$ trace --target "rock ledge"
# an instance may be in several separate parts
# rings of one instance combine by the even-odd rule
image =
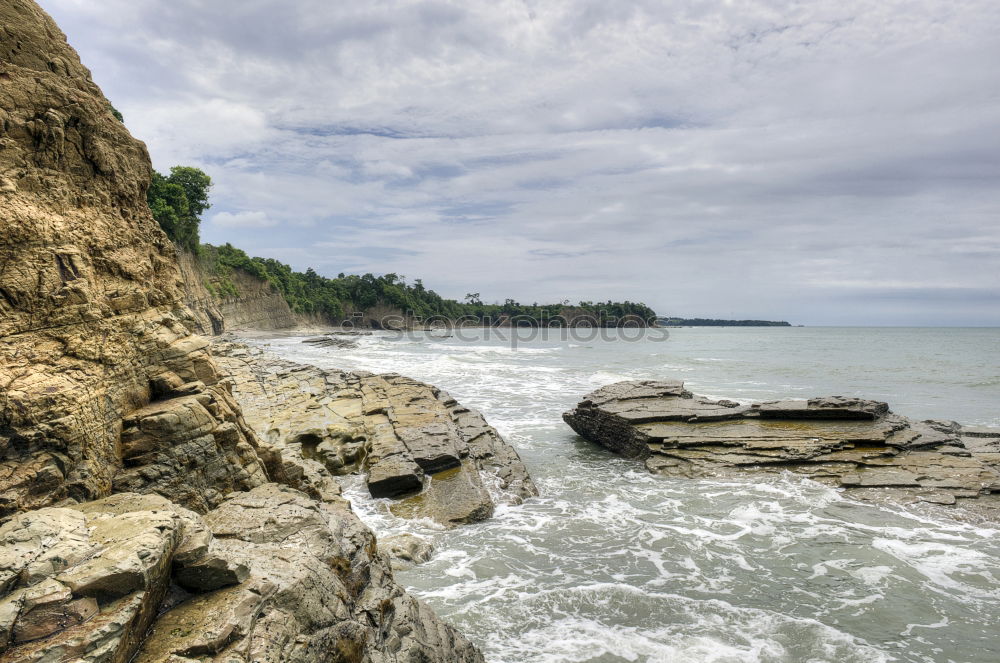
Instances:
[[[1000,520],[1000,429],[966,428],[952,421],[914,421],[891,413],[887,403],[839,396],[746,405],[726,400],[713,400],[690,393],[680,381],[628,381],[608,385],[589,394],[562,418],[581,436],[625,456],[643,460],[650,471],[664,475],[690,477],[731,476],[754,472],[793,472],[839,488],[858,498],[953,505],[960,499],[965,507],[975,498],[977,514],[989,520]]]

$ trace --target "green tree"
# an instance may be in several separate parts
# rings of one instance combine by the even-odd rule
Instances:
[[[153,216],[170,239],[179,246],[196,253],[200,250],[199,228],[201,220],[200,215],[211,206],[208,201],[208,192],[211,186],[211,178],[201,170],[192,167],[176,166],[171,169],[171,174],[166,176],[154,171],[150,186],[147,192],[147,201]]]
[[[183,166],[174,166],[168,180],[181,186],[184,190],[188,202],[190,213],[199,218],[203,212],[212,206],[208,201],[208,193],[212,183],[211,178],[198,168]]]

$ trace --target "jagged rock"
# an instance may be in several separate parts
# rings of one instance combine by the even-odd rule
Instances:
[[[312,345],[316,347],[334,347],[342,349],[352,349],[358,346],[357,342],[341,338],[337,338],[332,335],[307,338],[301,342]]]
[[[408,533],[404,533],[387,537],[380,542],[378,547],[383,556],[389,558],[393,569],[402,569],[409,568],[427,561],[431,558],[434,550],[432,543],[421,537]]]
[[[91,660],[128,660],[152,621],[169,582],[172,556],[183,539],[183,521],[171,511],[100,512],[96,507],[86,513],[66,508],[47,508],[16,516],[0,529],[0,546],[4,553],[0,565],[9,581],[0,604],[1,623],[11,649],[0,655],[0,661]]]
[[[341,498],[325,504],[287,487],[267,483],[249,492],[235,493],[204,517],[155,495],[120,494],[73,508],[47,508],[15,517],[0,530],[0,566],[7,581],[0,602],[0,653],[2,663],[57,660],[130,661],[176,661],[190,658],[226,661],[236,652],[249,652],[250,660],[262,662],[298,661],[319,663],[353,650],[357,661],[386,662],[408,660],[481,662],[479,651],[394,583],[387,559],[377,553],[374,537]],[[172,582],[198,592],[157,616]],[[415,560],[423,551],[414,547],[411,557]]]
[[[116,476],[124,469],[118,443],[124,420],[154,399],[197,397],[220,405],[212,435],[227,421],[238,426],[238,416],[226,410],[218,373],[208,353],[206,341],[189,333],[194,321],[182,303],[184,294],[174,246],[152,218],[145,198],[152,170],[144,144],[132,138],[52,20],[32,2],[21,0],[0,5],[2,79],[0,83],[1,140],[0,172],[5,184],[0,195],[0,520],[24,510],[106,497],[113,489],[155,490],[181,480],[169,475],[191,469],[159,462],[134,474],[116,489]],[[204,476],[204,488],[220,495],[242,485],[255,485],[260,476],[247,449],[257,442],[240,431],[224,443],[201,440],[202,466],[215,468]],[[234,476],[226,467],[236,455],[240,460]]]
[[[395,374],[378,375],[330,371],[282,360],[259,349],[232,343],[216,343],[213,347],[217,360],[233,378],[232,394],[247,414],[249,424],[281,453],[285,463],[300,463],[303,473],[313,473],[304,490],[324,477],[352,472],[366,472],[367,486],[374,497],[406,498],[391,508],[398,514],[413,518],[428,517],[450,526],[489,518],[495,505],[484,481],[497,485],[507,501],[516,502],[538,493],[516,451],[477,413],[462,406],[444,392],[423,383]]]
[[[450,662],[482,661],[480,653],[452,629],[444,625],[393,582],[387,560],[377,553],[374,537],[351,512],[346,502],[320,503],[295,490],[270,484],[233,496],[205,517],[226,557],[250,568],[250,578],[240,585],[195,597],[167,612],[158,620],[138,655],[136,663],[178,662],[192,660],[229,661],[235,656],[258,662],[342,660],[384,662],[411,660]]]
[[[254,436],[245,427],[226,389],[202,390],[190,395],[183,395],[164,401],[158,401],[133,412],[124,420],[121,438],[121,457],[125,467],[113,478],[113,490],[125,492],[154,492],[199,512],[205,512],[220,502],[223,495],[235,490],[245,490],[267,482],[267,472],[257,452]]]
[[[715,401],[690,394],[679,381],[661,382],[624,382],[604,387],[584,397],[578,406],[562,416],[579,435],[629,457],[642,459],[652,472],[681,476],[728,476],[753,472],[791,471],[841,488],[858,497],[954,504],[957,498],[980,497],[978,510],[1000,517],[1000,445],[1000,432],[974,428],[970,434],[955,422],[930,421],[916,422],[890,413],[886,403],[853,398],[835,397],[765,403],[748,407],[728,401]],[[684,413],[707,410],[711,415],[685,418]]]
[[[202,338],[191,333],[200,323],[184,305],[186,295],[175,248],[150,215],[146,195],[152,170],[144,144],[132,138],[52,20],[31,0],[14,0],[0,6],[0,419],[0,663],[28,662],[123,663],[134,659],[141,643],[161,643],[141,655],[176,662],[217,652],[224,658],[246,651],[245,661],[329,661],[482,661],[477,650],[394,583],[386,562],[376,554],[373,535],[354,517],[323,464],[261,442],[245,422]],[[204,627],[195,641],[172,646],[192,634],[168,630],[145,640],[160,609],[186,612]],[[304,487],[313,497],[279,488],[268,479]],[[203,600],[219,611],[205,615],[197,607]],[[211,516],[211,528],[195,511]]]
[[[98,613],[98,607],[95,599],[87,597],[74,599],[72,591],[63,584],[51,579],[47,579],[35,585],[21,589],[4,598],[0,610],[0,640],[4,646],[11,644],[16,645],[45,637],[75,625],[86,621]]]

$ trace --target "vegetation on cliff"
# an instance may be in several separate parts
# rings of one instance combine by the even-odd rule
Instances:
[[[512,299],[492,304],[483,303],[478,293],[469,293],[463,302],[445,298],[425,287],[419,278],[408,284],[403,277],[393,273],[377,276],[367,273],[361,276],[340,274],[335,278],[323,277],[310,268],[301,273],[275,259],[252,257],[228,243],[218,246],[200,243],[199,227],[202,213],[210,207],[208,199],[211,177],[194,167],[174,166],[167,177],[155,171],[146,197],[152,214],[166,234],[181,248],[195,254],[211,279],[205,284],[210,293],[218,297],[236,297],[241,294],[232,276],[236,269],[269,283],[285,298],[293,312],[318,316],[330,322],[339,322],[357,311],[376,321],[390,315],[420,318],[468,319],[486,323],[508,321],[524,325],[588,323],[595,326],[616,326],[626,323],[650,324],[656,316],[652,309],[639,302],[582,302],[571,306],[568,300],[553,304],[522,304]]]
[[[211,186],[211,178],[201,170],[193,167],[176,166],[171,168],[170,175],[166,176],[154,171],[147,195],[147,201],[153,216],[170,239],[183,248],[196,253],[200,250],[200,239],[199,230],[202,213],[211,206],[208,201],[208,192]]]
[[[558,324],[562,320],[579,322],[586,320],[594,325],[613,326],[627,320],[640,321],[645,324],[655,318],[655,312],[644,304],[631,302],[582,302],[572,307],[568,301],[545,305],[536,304],[525,305],[508,298],[503,304],[484,304],[477,293],[467,295],[464,302],[444,298],[432,290],[426,288],[419,278],[408,284],[404,277],[393,273],[377,276],[368,273],[360,276],[340,274],[335,278],[323,277],[310,268],[300,273],[280,261],[250,256],[243,251],[227,243],[220,246],[202,244],[199,258],[205,271],[213,277],[214,283],[209,290],[218,296],[238,296],[239,292],[231,277],[234,270],[240,270],[269,283],[282,294],[294,312],[319,315],[331,322],[339,322],[354,312],[364,312],[370,320],[390,315],[404,315],[428,319],[437,317],[455,321],[462,318],[489,323],[505,319],[522,324]]]

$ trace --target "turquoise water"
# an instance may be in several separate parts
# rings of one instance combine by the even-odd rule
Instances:
[[[492,663],[660,661],[723,662],[917,661],[1000,662],[1000,529],[940,522],[904,511],[859,504],[828,488],[790,476],[744,481],[682,480],[651,476],[637,463],[616,457],[576,437],[559,416],[593,388],[622,379],[678,378],[696,393],[746,400],[840,394],[888,400],[894,411],[911,417],[953,419],[968,424],[1000,426],[1000,329],[686,328],[669,330],[669,338],[626,342],[618,338],[522,338],[516,346],[492,330],[465,331],[463,338],[436,339],[425,333],[364,337],[356,350],[312,348],[296,337],[270,339],[271,349],[286,357],[328,367],[399,372],[436,384],[482,412],[517,447],[543,494],[520,506],[502,507],[491,521],[451,531],[394,518],[354,480],[346,489],[360,515],[380,534],[409,531],[433,540],[438,552],[429,563],[398,574],[398,579],[480,645]]]

